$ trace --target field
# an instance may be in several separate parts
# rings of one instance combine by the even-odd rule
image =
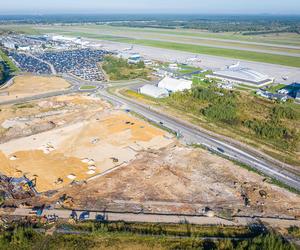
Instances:
[[[198,93],[177,93],[168,98],[158,100],[137,93],[130,90],[121,90],[121,93],[138,100],[161,109],[170,114],[187,120],[206,129],[253,146],[282,161],[296,166],[300,166],[299,159],[300,146],[299,139],[299,110],[297,104],[277,104],[271,101],[253,96],[251,93],[243,92],[232,94],[223,90],[224,97],[220,97],[214,92],[221,90],[207,89],[206,85],[201,84],[197,86],[201,89],[198,97]],[[291,135],[288,140],[280,131],[284,131]],[[280,114],[282,112],[290,112],[293,114],[291,117]],[[299,173],[299,168],[296,167],[296,172]]]
[[[97,88],[94,86],[89,85],[85,85],[79,88],[82,90],[91,90]]]
[[[10,69],[10,73],[15,73],[19,71],[18,67],[16,67],[16,66],[6,54],[0,49],[0,59],[2,59],[6,64],[9,68]]]
[[[295,45],[300,45],[298,41],[300,35],[287,33],[259,36],[261,35],[253,36],[245,36],[234,33],[212,33],[203,31],[178,29],[173,30],[163,29],[139,28],[117,27],[106,25],[86,25],[82,26],[78,25],[72,25],[66,30],[59,26],[38,26],[37,28],[41,33],[44,30],[48,32],[57,32],[61,31],[70,32],[77,32],[88,33],[98,35],[103,35],[120,37],[135,38],[135,39],[143,37],[145,39],[158,40],[162,39],[171,41],[175,40],[179,42],[205,44],[215,45],[219,46],[238,47],[248,49],[270,50],[270,53],[276,50],[281,52],[294,53],[299,53],[299,49],[286,47],[281,47],[280,44],[273,43],[273,41],[281,41],[283,46],[295,41]]]
[[[63,188],[51,198],[45,197],[38,200],[27,200],[32,204],[51,204],[57,202],[64,193],[70,197],[61,205],[73,209],[78,209],[137,212],[142,210],[148,213],[161,213],[186,214],[202,213],[206,207],[210,207],[214,214],[226,218],[236,215],[241,216],[251,214],[270,216],[277,214],[283,214],[287,216],[299,216],[300,211],[298,208],[299,196],[270,184],[263,177],[240,167],[229,161],[201,149],[189,148],[176,144],[157,150],[141,151],[136,159],[132,160],[123,168],[92,180],[85,184]],[[267,197],[261,196],[262,192],[266,193]]]
[[[136,64],[129,64],[125,59],[113,57],[114,56],[108,56],[106,57],[105,57],[103,62],[101,65],[106,74],[110,80],[114,81],[121,80],[128,80],[140,78],[144,79],[148,79],[148,78],[150,74],[150,70],[146,68],[143,62],[140,62]]]
[[[13,79],[14,83],[6,88],[0,89],[1,101],[12,100],[14,99],[28,97],[28,96],[40,94],[59,90],[63,90],[69,88],[70,84],[62,78],[54,77],[45,77],[39,76],[26,75],[22,76],[18,76]]]
[[[23,27],[26,32],[39,33],[56,33],[73,36],[80,36],[88,38],[150,46],[160,48],[167,48],[175,50],[204,54],[232,58],[259,62],[263,62],[288,66],[300,67],[300,50],[299,35],[286,33],[272,34],[252,36],[246,36],[234,33],[213,33],[196,30],[188,30],[181,29],[171,30],[144,28],[114,27],[107,25],[86,25],[60,26],[43,25],[37,26],[32,26],[28,25]],[[0,26],[0,28],[20,30],[20,26]]]
[[[49,204],[59,204],[64,207],[95,210],[104,209],[120,211],[140,211],[172,213],[197,213],[202,214],[205,207],[209,207],[214,213],[224,218],[230,218],[234,215],[246,215],[253,214],[265,216],[281,215],[294,217],[300,216],[298,195],[271,184],[269,179],[240,167],[234,163],[202,149],[183,145],[171,134],[142,120],[133,114],[113,109],[110,104],[96,97],[91,97],[84,94],[76,94],[11,105],[2,105],[0,113],[0,173],[12,177],[26,176],[29,180],[36,179],[36,191],[42,192],[40,196],[5,200],[9,205],[24,204],[30,205]],[[52,191],[49,196],[43,192]],[[63,196],[69,197],[62,201]]]
[[[19,177],[25,174],[29,178],[37,177],[37,190],[41,192],[62,187],[70,183],[75,179],[81,181],[115,167],[124,165],[136,157],[138,151],[149,148],[156,149],[167,145],[173,141],[164,137],[165,132],[159,130],[123,113],[117,112],[103,112],[105,104],[96,100],[76,96],[67,98],[60,97],[45,101],[32,103],[24,107],[13,105],[2,109],[2,125],[3,133],[1,137],[3,141],[7,138],[6,142],[0,144],[0,159],[2,163],[0,169],[3,174]],[[12,117],[19,108],[33,114],[25,114],[21,117]],[[42,131],[38,134],[33,133],[37,128],[43,128],[50,131]],[[29,131],[31,128],[33,134],[24,137],[23,130]],[[88,105],[89,111],[84,110]],[[9,160],[12,156],[16,160]],[[34,114],[39,111],[44,111],[38,114]]]
[[[149,40],[136,39],[136,40],[127,41],[128,43],[142,45],[174,50],[185,51],[194,53],[205,54],[224,57],[231,58],[246,60],[252,61],[278,64],[287,66],[300,67],[300,57],[296,57],[279,55],[275,55],[264,53],[253,52],[238,50],[225,49],[221,48],[216,48],[205,46],[201,46],[190,44],[185,44],[170,42],[155,41]]]
[[[122,222],[110,224],[108,223],[90,223],[90,225],[78,224],[78,234],[60,234],[62,233],[46,234],[40,233],[29,227],[20,226],[18,229],[17,225],[12,226],[4,233],[0,237],[0,247],[3,249],[37,249],[45,246],[49,249],[106,249],[110,250],[121,249],[127,250],[150,249],[166,250],[170,249],[217,249],[222,250],[245,249],[254,249],[267,250],[272,249],[295,250],[296,248],[290,243],[283,240],[281,236],[274,233],[269,233],[265,235],[260,235],[247,238],[242,238],[238,240],[231,238],[225,239],[222,234],[223,231],[240,230],[240,228],[226,228],[222,227],[208,228],[208,230],[220,232],[221,237],[214,239],[209,239],[188,236],[184,237],[174,237],[166,235],[162,232],[160,234],[154,235],[142,229],[144,227],[152,231],[163,229],[160,225],[141,225],[141,230],[134,233],[120,231],[125,227],[129,228],[140,225],[129,225]],[[195,230],[194,225],[182,225],[188,228],[184,231]],[[66,224],[62,226],[64,230],[74,227],[74,225]],[[83,231],[88,225],[92,230],[88,232]],[[172,227],[172,225],[162,225],[165,227]],[[176,227],[181,225],[173,225]]]

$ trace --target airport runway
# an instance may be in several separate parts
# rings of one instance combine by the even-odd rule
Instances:
[[[194,36],[181,36],[170,34],[162,34],[160,33],[155,36],[157,34],[146,33],[141,32],[137,34],[133,33],[123,33],[119,34],[115,32],[107,31],[97,31],[95,30],[91,31],[83,29],[76,29],[75,32],[79,30],[81,32],[91,33],[101,35],[105,35],[109,36],[114,35],[131,39],[141,39],[142,36],[143,39],[156,41],[169,42],[174,42],[182,44],[189,44],[193,45],[206,46],[214,48],[231,49],[236,50],[256,52],[260,53],[264,53],[287,56],[300,57],[300,49],[299,53],[288,52],[284,51],[280,51],[280,49],[285,47],[274,45],[272,46],[268,44],[256,44],[246,43],[249,45],[264,46],[266,45],[267,49],[261,48],[254,48],[242,46],[244,43],[239,44],[239,41],[235,41],[235,45],[219,45],[211,43],[206,40],[217,41],[221,40],[216,40],[205,38],[201,38]],[[294,47],[295,51],[299,49],[299,47]],[[223,44],[229,41],[223,40]],[[278,50],[275,49],[278,48]]]

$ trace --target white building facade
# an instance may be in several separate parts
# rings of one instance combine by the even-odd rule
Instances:
[[[160,88],[156,86],[148,84],[147,84],[143,86],[139,89],[139,91],[140,93],[154,98],[164,98],[169,96],[169,92],[165,89],[164,88]]]
[[[181,91],[188,90],[192,88],[192,81],[187,80],[183,79],[179,79],[173,78],[167,76],[161,80],[158,85],[159,88],[162,88],[167,90],[170,92],[176,92]]]

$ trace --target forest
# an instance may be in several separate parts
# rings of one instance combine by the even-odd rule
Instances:
[[[203,230],[212,230],[216,236],[221,235],[215,239],[203,238],[194,236],[176,237],[168,236],[161,230],[159,231],[155,230],[160,228],[159,224],[142,225],[129,224],[121,221],[110,223],[97,223],[89,222],[76,225],[76,234],[70,234],[56,233],[52,235],[46,235],[38,231],[39,228],[34,228],[30,226],[12,226],[0,235],[0,249],[13,249],[17,250],[42,249],[146,249],[198,249],[209,250],[213,249],[224,250],[231,250],[235,249],[242,250],[293,250],[297,249],[293,245],[286,241],[279,235],[273,232],[265,233],[256,236],[248,237],[226,237],[222,236],[222,230],[227,231],[226,227],[211,227]],[[136,230],[136,232],[124,231],[125,228],[137,227],[147,228],[147,231]],[[187,234],[195,225],[183,225]],[[66,232],[71,225],[62,225]],[[86,231],[87,226],[91,229]],[[239,232],[238,228],[233,230]],[[200,226],[198,229],[202,230]],[[113,229],[112,232],[109,228]]]

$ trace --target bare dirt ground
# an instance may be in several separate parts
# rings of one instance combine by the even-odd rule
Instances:
[[[0,109],[0,173],[12,177],[26,176],[30,179],[37,178],[37,192],[56,190],[51,197],[44,195],[28,199],[20,198],[16,203],[37,204],[45,203],[56,204],[58,200],[61,206],[83,209],[104,209],[122,211],[201,214],[208,208],[220,216],[242,215],[283,216],[300,217],[300,196],[270,184],[262,177],[204,150],[183,146],[169,134],[137,118],[118,110],[113,110],[109,104],[99,99],[83,95],[72,95],[45,99],[19,105],[3,105]]]
[[[64,194],[70,197],[64,202],[64,206],[72,208],[91,209],[103,209],[119,211],[123,211],[173,213],[185,213],[200,214],[208,207],[218,214],[225,216],[238,215],[283,216],[300,217],[300,199],[298,195],[289,192],[266,182],[264,178],[215,155],[201,149],[188,148],[181,145],[168,146],[162,150],[150,150],[141,152],[137,158],[121,169],[83,184],[64,188],[57,193],[53,198],[44,200],[51,203],[58,200]]]
[[[10,100],[18,98],[22,98],[33,95],[40,94],[60,90],[66,89],[71,85],[67,81],[61,78],[57,77],[47,77],[39,76],[26,75],[22,76],[19,76],[13,79],[14,83],[10,86],[8,88],[4,88],[0,90],[0,100],[7,101],[5,100]]]
[[[93,98],[75,96],[71,97],[60,97],[53,100],[37,102],[25,109],[30,109],[34,112],[48,107],[50,111],[41,112],[35,115],[29,114],[8,119],[9,109],[12,114],[15,108],[8,107],[2,111],[7,117],[1,124],[4,129],[2,137],[3,142],[0,146],[0,170],[4,175],[19,177],[24,175],[30,179],[37,178],[37,191],[42,192],[60,188],[74,181],[83,181],[107,170],[127,163],[136,157],[140,150],[161,148],[173,142],[164,131],[158,129],[122,112],[110,110],[105,108],[107,104]],[[40,128],[44,126],[46,130],[36,132],[34,128]]]

